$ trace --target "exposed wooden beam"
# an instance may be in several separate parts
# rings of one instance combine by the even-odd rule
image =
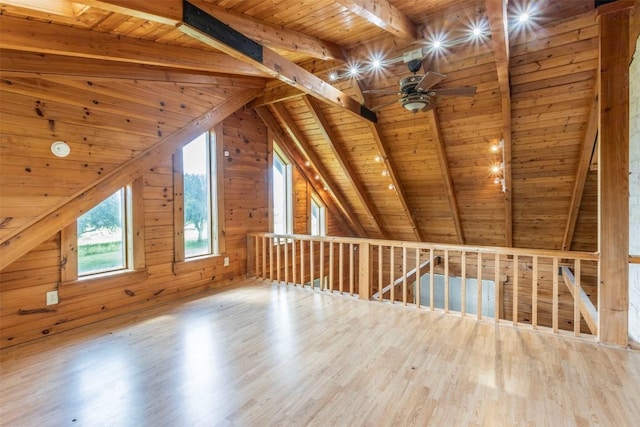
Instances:
[[[358,199],[371,219],[385,239],[389,237],[384,227],[383,219],[372,202],[365,189],[354,168],[348,160],[347,154],[338,140],[318,102],[314,99],[308,96],[304,96],[303,99],[324,138],[336,159],[338,164],[352,187]]]
[[[578,304],[579,310],[593,335],[597,337],[598,331],[598,314],[595,307],[582,287],[580,286],[578,290]],[[576,278],[567,266],[561,268],[563,280],[565,283],[572,297],[575,298],[574,292],[574,288],[576,284]]]
[[[396,36],[413,41],[417,40],[418,36],[418,31],[414,22],[402,12],[386,0],[336,0],[353,13],[363,18],[374,25]]]
[[[308,161],[312,169],[318,170],[305,153],[301,151],[299,147],[289,134],[284,131],[273,114],[268,108],[263,106],[255,109],[258,115],[270,131],[272,136],[280,147],[299,169],[305,179],[329,210],[336,218],[344,220],[346,225],[351,232],[360,236],[365,235],[364,229],[358,230],[357,223],[354,219],[354,217],[336,198],[335,193],[330,193],[324,190],[320,185],[319,181],[307,176],[307,172],[302,166]]]
[[[447,196],[456,233],[459,244],[464,244],[464,235],[458,207],[453,183],[449,169],[444,142],[438,120],[433,109],[426,113],[428,123],[436,146],[436,150],[442,176],[445,185]]]
[[[512,195],[512,184],[511,169],[512,165],[511,114],[511,102],[509,76],[509,58],[510,60],[507,19],[507,0],[486,0],[487,12],[492,39],[498,79],[501,95],[501,105],[503,121],[502,129],[504,164],[503,176],[504,180],[505,222],[505,247],[511,247],[513,242]]]
[[[81,191],[70,197],[67,203],[44,213],[33,222],[0,241],[0,271],[85,213],[120,188],[130,183],[140,176],[147,170],[168,158],[179,148],[226,118],[260,94],[258,89],[243,89],[224,102],[158,142],[134,158],[124,163],[101,178],[93,182]]]
[[[263,88],[266,82],[265,78],[249,76],[222,74],[214,74],[198,71],[165,68],[141,64],[127,64],[120,62],[46,54],[42,54],[0,49],[1,60],[0,67],[5,77],[30,77],[44,75],[53,75],[89,79],[93,81],[108,80],[131,80],[176,83],[186,85],[210,85],[230,87],[248,87]]]
[[[13,6],[36,11],[43,12],[49,14],[67,17],[73,17],[75,16],[72,4],[71,2],[56,0],[3,0],[2,3]]]
[[[281,56],[275,52],[240,33],[188,2],[184,0],[183,24],[178,25],[180,30],[196,39],[256,68],[261,71],[273,77],[298,88],[308,94],[336,106],[358,117],[374,122],[378,121],[375,113],[360,104],[355,100],[303,68]]]
[[[585,184],[590,167],[591,158],[593,153],[598,129],[598,118],[599,108],[597,90],[597,83],[595,89],[596,92],[593,97],[587,128],[581,145],[575,177],[573,192],[563,239],[562,248],[563,251],[570,251],[579,211]]]
[[[353,209],[335,181],[333,179],[324,165],[293,120],[282,104],[273,104],[268,107],[274,115],[283,125],[286,132],[294,144],[303,155],[313,169],[315,169],[326,183],[334,197],[336,203],[347,219],[354,230],[362,237],[369,237],[367,233],[355,214]]]
[[[31,52],[141,64],[214,73],[227,73],[231,71],[235,74],[264,77],[266,75],[250,65],[222,53],[208,52],[198,49],[175,46],[168,47],[155,42],[123,37],[115,35],[16,18],[0,15],[0,48]]]
[[[81,3],[94,7],[130,16],[137,18],[174,26],[178,25],[182,19],[182,2],[178,0],[146,1],[116,0],[82,0]]]
[[[599,9],[600,56],[599,61],[600,79],[600,102],[598,182],[598,247],[600,258],[598,279],[599,321],[599,338],[601,342],[624,347],[628,346],[629,274],[629,90],[629,23],[630,9],[616,10],[606,13]]]

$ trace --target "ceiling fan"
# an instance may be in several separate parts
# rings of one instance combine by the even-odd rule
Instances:
[[[476,92],[476,87],[432,88],[446,78],[447,76],[433,71],[426,71],[424,75],[417,74],[422,65],[422,59],[413,59],[407,62],[409,70],[413,75],[401,79],[399,83],[400,87],[399,92],[395,91],[381,90],[366,90],[362,93],[393,94],[400,95],[399,99],[376,107],[371,110],[377,111],[398,102],[406,109],[414,113],[421,111],[428,111],[434,107],[431,97],[438,96],[448,97],[467,96],[474,96]]]

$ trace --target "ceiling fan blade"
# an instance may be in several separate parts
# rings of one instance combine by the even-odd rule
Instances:
[[[415,89],[416,91],[425,92],[446,78],[446,75],[431,71],[427,71],[421,81],[416,85]]]
[[[379,105],[369,109],[372,110],[370,111],[376,112],[389,106],[399,101],[398,99],[394,99],[396,100],[390,102]]]
[[[432,89],[427,91],[427,95],[432,96],[454,97],[459,96],[474,96],[476,93],[477,87],[455,87],[453,88],[442,88]]]
[[[391,94],[397,95],[402,94],[397,91],[390,90],[376,89],[371,89],[369,90],[363,90],[362,93],[367,93],[392,95]]]

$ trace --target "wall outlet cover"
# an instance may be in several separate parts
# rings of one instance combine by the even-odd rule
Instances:
[[[54,305],[59,303],[59,298],[57,289],[53,291],[50,291],[46,293],[46,304],[49,305]]]

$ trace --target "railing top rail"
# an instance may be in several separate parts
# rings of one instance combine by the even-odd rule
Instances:
[[[491,254],[529,256],[552,257],[566,259],[575,259],[598,261],[598,252],[567,251],[539,249],[513,248],[489,246],[477,246],[446,244],[441,244],[422,242],[414,242],[390,240],[359,238],[332,236],[317,236],[294,234],[280,234],[261,232],[246,233],[250,237],[260,237],[328,242],[361,244],[366,243],[377,246],[405,247],[415,249],[427,250],[431,249],[436,250],[446,250],[469,253],[477,253],[479,252]]]

